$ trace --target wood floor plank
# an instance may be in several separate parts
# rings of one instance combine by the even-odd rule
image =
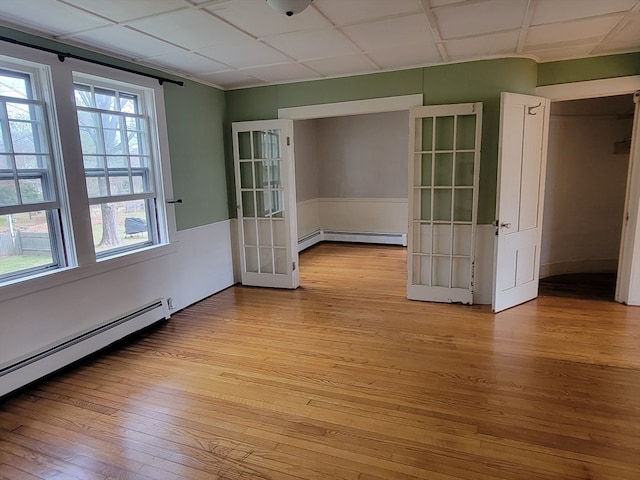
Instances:
[[[186,309],[122,347],[78,365],[0,402],[0,478],[20,479],[243,480],[640,480],[640,309],[602,300],[548,295],[496,315],[486,306],[445,305],[406,300],[406,252],[400,247],[325,243],[303,252],[300,261],[302,287],[294,291],[235,286]]]

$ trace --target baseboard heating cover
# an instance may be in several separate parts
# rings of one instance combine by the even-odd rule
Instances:
[[[170,317],[168,306],[165,299],[159,299],[151,303],[93,329],[32,354],[0,369],[0,397],[12,392],[83,358],[159,321]]]
[[[314,245],[325,241],[362,243],[385,244],[398,245],[407,246],[407,233],[380,233],[358,232],[347,232],[323,230],[318,230],[303,237],[298,240],[298,251],[300,252]]]

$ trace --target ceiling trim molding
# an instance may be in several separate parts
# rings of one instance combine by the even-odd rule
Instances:
[[[630,76],[579,82],[536,87],[535,95],[548,98],[553,101],[574,100],[581,99],[602,97],[632,93],[636,91],[640,90],[640,75]]]
[[[407,110],[414,106],[423,106],[423,94],[386,97],[364,100],[351,101],[283,108],[278,109],[278,119],[286,119],[299,120],[342,116],[396,111]]]

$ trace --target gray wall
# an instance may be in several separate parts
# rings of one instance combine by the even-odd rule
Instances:
[[[407,188],[408,115],[406,111],[330,118],[317,120],[317,133],[318,189],[319,197],[330,198],[407,198]]]
[[[302,120],[298,121],[294,121],[294,147],[296,178],[296,194],[298,202],[314,199],[318,197],[318,173],[317,150],[317,127],[316,120]]]

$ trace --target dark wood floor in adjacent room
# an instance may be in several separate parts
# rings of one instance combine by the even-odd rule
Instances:
[[[0,403],[0,479],[122,479],[145,480],[206,479],[482,480],[495,479],[528,480],[640,480],[640,309],[605,301],[546,296],[494,316],[486,306],[440,305],[405,300],[405,250],[397,247],[322,244],[301,255],[302,288],[292,292],[235,286],[174,315],[170,321],[130,344],[71,369]]]

